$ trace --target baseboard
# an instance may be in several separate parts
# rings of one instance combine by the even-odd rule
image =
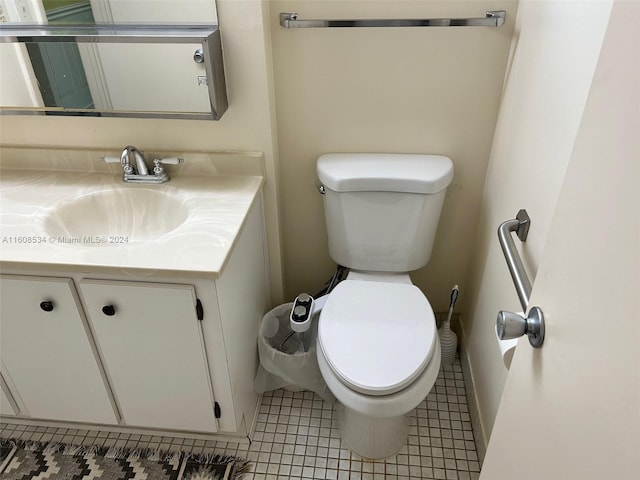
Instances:
[[[475,386],[473,371],[470,361],[465,348],[465,334],[462,322],[460,320],[456,329],[459,333],[459,352],[466,392],[473,432],[480,465],[482,466],[486,452],[488,440],[481,419],[478,406],[477,392]]]
[[[98,424],[90,424],[78,422],[61,421],[38,419],[33,419],[29,417],[20,417],[0,415],[0,423],[40,427],[63,428],[69,429],[105,432],[122,433],[190,439],[226,442],[245,444],[249,444],[250,440],[244,431],[236,433],[219,432],[213,433],[207,433],[188,431],[179,431],[151,428]]]
[[[251,443],[254,434],[261,405],[263,396],[263,393],[258,393],[258,400],[256,406],[251,424],[248,427],[247,437]]]

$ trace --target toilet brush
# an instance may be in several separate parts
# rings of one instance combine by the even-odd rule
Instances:
[[[441,347],[441,360],[442,364],[447,365],[451,364],[454,360],[457,348],[457,336],[450,328],[450,322],[452,315],[454,306],[458,296],[458,285],[455,285],[451,292],[450,303],[447,319],[439,329],[439,335]]]

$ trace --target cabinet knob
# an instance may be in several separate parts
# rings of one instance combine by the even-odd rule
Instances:
[[[54,303],[51,301],[44,301],[40,303],[40,307],[43,311],[48,312],[49,312],[53,311],[54,307]]]
[[[112,305],[106,305],[102,307],[102,311],[105,315],[110,316],[114,316],[116,312],[116,310],[114,306]]]

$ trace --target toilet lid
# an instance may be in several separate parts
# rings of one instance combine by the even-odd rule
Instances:
[[[327,362],[335,373],[346,385],[359,392],[371,395],[385,395],[399,391],[411,383],[423,371],[433,354],[436,329],[433,311],[427,299],[415,285],[367,281],[345,280],[337,285],[329,296],[320,316],[318,327],[318,341]]]

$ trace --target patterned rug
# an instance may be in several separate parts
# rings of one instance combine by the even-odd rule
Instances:
[[[250,471],[250,464],[245,460],[230,456],[212,455],[193,455],[185,452],[167,453],[145,450],[132,450],[117,448],[75,446],[56,443],[45,444],[12,440],[0,440],[0,480],[31,480],[39,479],[62,480],[236,480],[244,473]]]

